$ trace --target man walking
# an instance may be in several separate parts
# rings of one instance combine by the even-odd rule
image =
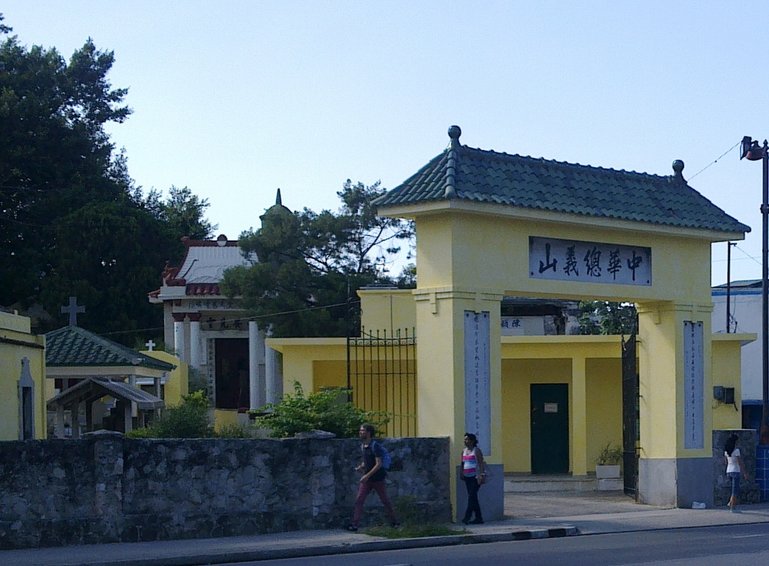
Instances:
[[[359,430],[359,437],[361,441],[362,461],[355,469],[359,472],[364,472],[359,482],[358,492],[354,507],[352,522],[346,527],[350,531],[357,531],[362,517],[364,503],[371,490],[376,491],[383,505],[388,518],[394,528],[399,526],[394,510],[386,491],[385,480],[387,473],[382,464],[384,450],[380,443],[374,441],[375,429],[373,425],[367,423],[362,425]]]

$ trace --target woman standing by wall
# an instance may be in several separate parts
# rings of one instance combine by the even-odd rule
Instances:
[[[462,522],[465,524],[483,524],[483,520],[478,498],[478,491],[486,478],[485,464],[481,450],[477,445],[477,437],[471,433],[465,433],[464,438],[464,448],[462,454],[461,478],[465,483],[468,497],[467,508]],[[470,520],[474,513],[475,518]]]
[[[741,456],[740,449],[736,446],[738,441],[738,436],[733,433],[727,440],[724,453],[727,465],[726,472],[727,476],[731,479],[731,494],[728,503],[731,512],[737,512],[736,508],[740,492],[740,488],[741,478],[743,477],[747,480],[745,469]]]

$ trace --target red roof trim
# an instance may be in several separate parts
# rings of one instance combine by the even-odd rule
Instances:
[[[220,289],[218,284],[214,283],[196,283],[187,285],[186,290],[186,295],[191,295],[195,296],[202,295],[221,295]]]

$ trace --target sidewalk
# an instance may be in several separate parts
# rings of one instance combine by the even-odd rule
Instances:
[[[342,530],[306,531],[224,538],[134,543],[124,543],[0,551],[0,564],[12,564],[16,566],[38,566],[109,565],[130,566],[191,565],[301,557],[328,554],[344,554],[367,551],[452,545],[619,532],[769,522],[769,504],[743,505],[740,513],[730,513],[727,508],[709,509],[668,509],[635,504],[631,499],[619,494],[585,493],[553,496],[549,494],[505,494],[505,511],[509,518],[480,525],[463,526],[468,534],[412,539],[385,539]]]

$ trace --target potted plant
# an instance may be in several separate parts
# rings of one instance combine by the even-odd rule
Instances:
[[[596,460],[596,479],[620,478],[620,465],[623,459],[623,452],[620,447],[609,442],[601,450]]]

